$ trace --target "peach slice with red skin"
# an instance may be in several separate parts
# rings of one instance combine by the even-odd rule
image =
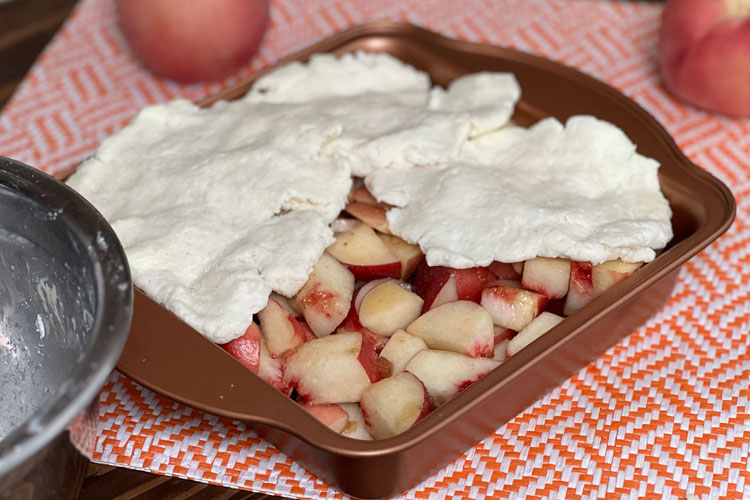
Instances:
[[[361,333],[366,332],[369,334],[373,334],[363,326],[361,324],[358,318],[358,315],[353,301],[348,313],[346,317],[342,322],[336,329],[333,333],[350,332],[359,332]]]
[[[329,254],[324,253],[315,265],[308,280],[298,293],[293,302],[301,311],[310,329],[319,337],[331,334],[347,315],[350,307],[354,288],[354,277],[350,271]]]
[[[375,439],[383,439],[395,436],[407,430],[432,411],[435,407],[429,394],[423,383],[415,376],[408,372],[403,372],[392,377],[384,379],[367,387],[362,393],[361,408],[366,428]]]
[[[422,339],[403,330],[397,330],[389,339],[380,353],[378,360],[379,369],[382,377],[386,378],[397,374],[403,372],[405,367],[412,358],[419,352],[428,348]]]
[[[506,263],[497,261],[493,261],[488,267],[493,279],[501,279],[520,280],[523,272],[523,262],[517,263]]]
[[[336,329],[333,333],[350,332],[359,332],[367,336],[378,354],[388,341],[388,336],[375,333],[363,326],[359,320],[358,311],[364,295],[378,284],[388,280],[387,278],[366,283],[355,292],[349,312],[347,316],[343,321]]]
[[[507,360],[507,347],[511,339],[504,339],[495,345],[493,359],[500,362],[503,362]]]
[[[424,261],[424,255],[418,245],[408,243],[398,236],[383,234],[377,234],[380,238],[394,256],[400,260],[401,264],[401,279],[404,280],[410,277],[418,267]]]
[[[282,366],[282,362],[281,358],[274,358],[268,349],[264,337],[262,330],[261,333],[260,356],[259,360],[258,375],[269,384],[284,394],[289,396],[291,392],[291,388],[283,379]]]
[[[482,290],[492,278],[492,274],[488,268],[476,267],[464,269],[459,269],[443,266],[430,266],[423,262],[417,269],[413,283],[414,291],[424,299],[423,313],[442,304],[457,300],[480,301]]]
[[[548,331],[562,322],[564,318],[549,312],[544,311],[508,342],[505,355],[508,358],[512,356]]]
[[[348,414],[348,418],[349,420],[345,428],[341,431],[341,435],[354,439],[365,440],[372,440],[373,438],[366,429],[361,407],[359,403],[343,403],[338,405],[341,408]]]
[[[338,326],[335,331],[336,333],[341,332],[353,331],[356,332],[366,332],[371,335],[373,335],[373,333],[363,326],[359,320],[358,312],[362,301],[367,292],[373,289],[375,286],[388,280],[388,278],[382,278],[384,279],[375,280],[365,283],[354,292],[350,308],[346,317]]]
[[[334,404],[306,404],[301,405],[305,410],[332,430],[338,433],[342,432],[346,427],[349,422],[349,416],[347,412],[338,405]]]
[[[281,363],[279,359],[274,359],[270,354],[263,339],[261,329],[253,322],[242,336],[227,343],[220,345],[223,349],[257,375],[262,379],[285,394],[289,395],[289,387],[282,381],[281,367]]]
[[[400,278],[402,269],[401,261],[394,255],[378,236],[372,228],[366,224],[359,222],[351,230],[337,234],[334,243],[328,247],[327,252],[348,268],[358,281],[369,281],[375,279],[388,277],[393,278]]]
[[[351,202],[346,205],[345,210],[350,214],[374,229],[385,234],[390,234],[388,223],[386,216],[386,209],[381,206],[359,202]]]
[[[458,300],[472,301],[478,303],[481,299],[482,290],[486,285],[492,279],[492,275],[488,267],[473,267],[464,269],[455,269],[454,273],[456,277],[456,287]]]
[[[381,378],[377,364],[377,353],[366,335],[356,332],[343,332],[337,334],[319,338],[302,344],[288,354],[283,361],[283,377],[285,384],[296,389],[301,400],[306,403],[319,404],[358,402],[364,389]]]
[[[521,283],[523,288],[535,291],[542,294],[551,299],[558,299],[564,297],[567,293],[569,285],[571,264],[567,259],[539,257],[525,261]]]
[[[496,325],[495,324],[493,328],[494,338],[494,344],[496,345],[501,342],[505,340],[509,340],[518,333],[513,330]]]
[[[421,338],[430,349],[451,351],[473,357],[492,357],[494,345],[494,333],[492,317],[482,306],[470,301],[454,301],[439,306],[423,314],[412,323],[407,326],[406,331],[411,334]]]
[[[485,375],[500,364],[497,360],[481,357],[474,358],[453,352],[434,350],[424,350],[416,354],[406,366],[405,371],[412,373],[424,384],[436,405],[442,404]]]
[[[334,235],[352,230],[360,221],[354,218],[349,218],[339,217],[333,221],[330,225],[331,230],[333,231]]]
[[[294,317],[297,318],[302,316],[301,312],[295,308],[292,299],[279,294],[274,292],[273,291],[269,297],[279,303],[286,311]]]
[[[356,202],[373,205],[377,205],[385,208],[389,207],[389,205],[377,201],[377,200],[369,191],[365,186],[359,186],[353,189],[352,189],[349,195],[350,202]]]
[[[486,284],[485,288],[492,286],[501,286],[513,288],[521,288],[521,283],[519,280],[505,279],[496,279]]]
[[[592,264],[588,262],[571,261],[570,282],[568,292],[563,310],[564,315],[569,316],[579,310],[595,298],[592,276]]]
[[[413,288],[415,292],[422,297],[424,301],[422,313],[425,313],[431,309],[440,305],[458,300],[458,295],[455,276],[448,267],[439,266],[433,267],[428,266],[423,262],[417,269],[413,283]]]
[[[360,323],[369,330],[377,334],[388,336],[392,335],[396,330],[404,328],[419,317],[424,301],[416,294],[399,285],[396,280],[386,280],[365,293],[358,308],[358,318]]]
[[[224,344],[218,345],[223,349],[253,372],[257,374],[260,360],[261,342],[261,334],[260,329],[257,324],[252,323],[246,330],[243,335]]]
[[[303,332],[305,340],[305,342],[318,338],[310,328],[304,320],[299,320],[298,322]]]
[[[521,330],[543,311],[550,299],[536,292],[514,287],[498,285],[491,285],[483,290],[481,304],[490,314],[495,325],[517,331]]]
[[[260,321],[265,342],[272,357],[278,357],[290,350],[305,342],[305,333],[300,324],[280,303],[273,298],[269,298],[268,302],[265,308],[258,312],[258,317]]]
[[[618,259],[605,262],[601,264],[595,265],[592,268],[591,276],[594,296],[597,297],[613,286],[626,278],[642,266],[643,262],[629,263]]]

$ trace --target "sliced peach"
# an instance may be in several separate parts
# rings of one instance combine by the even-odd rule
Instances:
[[[352,230],[360,221],[355,218],[349,218],[339,217],[333,221],[330,225],[331,230],[333,231],[334,235]]]
[[[510,341],[507,345],[506,357],[511,357],[526,346],[560,323],[564,318],[549,312],[544,311],[532,321],[514,337]]]
[[[502,341],[511,339],[512,337],[516,335],[516,331],[496,325],[495,324],[493,328],[494,338],[494,344],[496,345]]]
[[[568,259],[538,257],[526,261],[524,267],[522,281],[522,287],[526,289],[532,290],[540,293],[551,299],[556,299],[564,297],[567,293],[569,285],[571,264]]]
[[[296,309],[296,303],[291,299],[279,294],[272,292],[270,297],[278,303],[291,315],[296,318],[302,316],[301,310]]]
[[[372,440],[373,438],[366,429],[365,424],[360,405],[359,403],[343,403],[338,405],[341,408],[348,414],[348,422],[345,428],[341,432],[342,435],[353,439],[366,440]]]
[[[374,381],[379,380],[380,376],[377,366],[377,355],[361,333],[353,332],[345,332],[320,338],[304,343],[288,354],[283,360],[283,377],[285,384],[296,389],[302,401],[306,403],[319,404],[358,402],[364,389]]]
[[[432,309],[418,318],[406,328],[406,332],[421,338],[430,349],[447,350],[473,357],[483,356],[492,358],[494,345],[494,333],[492,317],[482,306],[470,301],[454,301],[439,306]]]
[[[498,285],[493,285],[483,289],[481,304],[490,314],[495,325],[517,331],[521,330],[543,311],[550,299],[538,293],[524,289]]]
[[[619,259],[609,261],[593,266],[591,274],[594,297],[597,297],[613,286],[626,278],[642,266],[643,262],[629,263]]]
[[[260,352],[258,370],[258,375],[265,381],[287,396],[291,393],[291,388],[283,379],[281,358],[274,358],[268,349],[263,334],[261,334]]]
[[[441,405],[499,365],[498,361],[488,358],[480,357],[474,358],[450,351],[425,350],[416,354],[406,366],[405,371],[412,373],[420,379],[437,405]]]
[[[338,405],[334,404],[306,404],[301,405],[305,410],[335,432],[340,433],[346,428],[349,421],[348,413]]]
[[[362,393],[361,406],[364,422],[369,433],[376,439],[384,439],[400,434],[411,427],[434,409],[434,405],[428,392],[423,383],[415,376],[408,372],[403,372],[392,377],[382,380],[367,387]]]
[[[253,372],[258,374],[258,369],[260,358],[261,332],[257,324],[252,323],[241,337],[232,340],[224,344],[218,345]]]
[[[492,275],[493,279],[504,279],[519,280],[522,273],[518,271],[518,266],[513,263],[506,263],[497,261],[493,261],[490,265],[489,268]]]
[[[458,300],[480,301],[482,290],[493,277],[489,267],[475,267],[464,269],[458,269],[442,266],[429,266],[424,262],[418,267],[414,280],[414,289],[425,301],[424,312],[445,303]]]
[[[458,294],[456,286],[456,280],[451,268],[443,266],[428,266],[424,261],[418,267],[413,282],[413,291],[424,299],[423,313],[428,311],[432,308],[448,302],[458,300]]]
[[[324,253],[315,265],[308,280],[296,296],[296,301],[310,329],[319,337],[330,334],[346,317],[351,303],[354,286],[354,277],[350,271],[329,254]]]
[[[406,279],[410,277],[424,259],[423,253],[418,245],[408,243],[398,236],[383,234],[378,234],[380,238],[394,256],[398,258],[401,262],[401,279]]]
[[[397,278],[401,277],[401,261],[395,256],[391,252],[371,227],[359,221],[352,230],[338,234],[335,241],[326,251],[347,267],[359,281],[369,281],[374,279],[386,277]]]
[[[270,297],[265,308],[258,312],[258,317],[261,323],[262,333],[271,356],[278,357],[290,350],[305,342],[305,336],[304,331],[298,321],[278,302]]]
[[[458,300],[464,300],[476,302],[480,301],[483,288],[491,281],[492,275],[488,267],[473,267],[464,269],[454,269],[454,273],[456,280],[456,288]]]
[[[510,339],[504,339],[495,345],[494,350],[494,354],[493,359],[500,362],[503,362],[507,360],[507,347],[510,342]]]
[[[359,186],[351,190],[349,197],[350,201],[355,202],[363,203],[372,205],[376,205],[387,206],[377,201],[377,200],[369,191],[365,186]]]
[[[396,330],[404,328],[415,320],[420,314],[423,303],[421,297],[399,285],[396,280],[387,280],[370,290],[364,295],[359,310],[359,321],[364,327],[377,334],[388,336],[392,335]]]
[[[428,348],[422,339],[403,330],[397,330],[389,339],[380,353],[378,360],[378,364],[381,375],[384,378],[401,373],[412,357],[419,352]]]
[[[380,206],[358,202],[351,202],[346,205],[345,210],[351,215],[355,217],[372,228],[385,234],[390,234],[388,223],[386,216],[386,209]]]
[[[592,278],[592,264],[588,262],[571,261],[570,282],[568,292],[563,310],[564,315],[568,316],[576,312],[594,299],[595,295]]]

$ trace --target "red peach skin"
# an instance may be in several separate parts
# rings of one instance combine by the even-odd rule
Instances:
[[[443,266],[428,266],[424,261],[417,268],[413,283],[414,291],[423,298],[424,304],[422,312],[426,312],[433,308],[445,303],[457,300],[467,300],[475,302],[480,302],[482,290],[493,277],[489,268],[476,267],[465,269],[459,269]]]
[[[319,337],[332,333],[341,322],[346,318],[351,304],[354,287],[354,277],[348,269],[327,253],[324,253],[315,265],[309,278],[292,302],[300,309],[309,328]]]
[[[352,230],[337,234],[334,243],[328,247],[327,252],[348,268],[358,281],[367,281],[385,277],[400,278],[402,271],[402,264],[400,259],[392,254],[386,245],[369,225],[360,222],[353,226]]]
[[[423,383],[415,376],[407,371],[370,385],[362,394],[361,409],[366,428],[375,439],[384,439],[400,434],[411,427],[434,409],[434,405],[428,392]]]
[[[750,115],[750,20],[750,3],[746,0],[670,0],[664,9],[659,38],[659,51],[662,73],[666,86],[677,95],[701,107],[730,114]]]
[[[309,413],[335,432],[340,433],[346,428],[349,421],[349,416],[347,412],[338,405],[332,404],[320,404],[316,405],[310,404],[306,404],[301,406]]]
[[[320,338],[302,344],[285,357],[283,363],[283,376],[285,384],[296,389],[302,401],[306,403],[317,404],[360,402],[362,391],[373,382],[379,380],[380,374],[377,365],[377,355],[364,334],[353,332],[345,332]]]
[[[421,338],[430,349],[452,351],[472,357],[493,357],[494,335],[493,320],[490,314],[482,306],[470,301],[454,301],[436,307],[425,313],[406,327],[406,331],[410,334]]]
[[[257,374],[259,365],[261,336],[260,329],[257,324],[252,323],[242,336],[227,343],[219,345],[223,349],[253,372]]]
[[[257,50],[267,26],[269,17],[269,0],[195,0],[176,2],[172,0],[118,0],[116,3],[120,28],[134,51],[149,67],[162,74],[179,81],[190,82],[219,79],[227,76],[244,65]]]
[[[305,333],[300,324],[281,304],[272,298],[269,298],[267,305],[258,314],[262,329],[262,333],[271,356],[278,357],[290,350],[305,342]]]
[[[564,315],[568,316],[576,312],[593,300],[595,297],[592,276],[592,264],[588,262],[571,261],[571,265],[570,284],[563,311]]]
[[[493,359],[480,357],[474,358],[453,352],[433,350],[423,350],[416,354],[406,366],[406,371],[412,373],[422,381],[436,404],[441,405],[499,365],[501,363]]]

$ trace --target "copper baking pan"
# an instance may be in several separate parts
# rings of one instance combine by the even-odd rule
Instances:
[[[675,238],[658,258],[584,308],[399,436],[381,441],[357,441],[332,432],[289,399],[262,381],[223,351],[142,294],[137,292],[131,334],[118,366],[121,371],[143,385],[174,400],[214,414],[249,422],[259,434],[319,477],[348,494],[366,498],[391,496],[414,486],[505,423],[641,325],[666,303],[674,287],[680,266],[730,227],[736,206],[729,188],[688,160],[654,118],[627,97],[603,83],[570,68],[536,56],[504,48],[449,39],[411,25],[377,21],[341,32],[280,61],[305,60],[315,52],[385,51],[429,73],[436,84],[444,85],[460,75],[485,70],[514,72],[524,93],[514,120],[526,126],[547,115],[563,120],[574,114],[590,114],[617,124],[638,146],[639,152],[661,162],[660,182],[674,212],[673,223]],[[258,76],[274,68],[269,68],[206,100],[202,104],[241,96]]]

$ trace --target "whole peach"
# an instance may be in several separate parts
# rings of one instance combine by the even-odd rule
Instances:
[[[207,81],[226,77],[248,61],[257,51],[267,26],[269,15],[269,0],[116,0],[120,28],[132,49],[143,62],[156,72],[173,79],[184,82]]]
[[[750,114],[750,0],[669,0],[664,10],[659,38],[659,53],[663,78],[666,86],[676,95],[700,107],[730,114]]]

